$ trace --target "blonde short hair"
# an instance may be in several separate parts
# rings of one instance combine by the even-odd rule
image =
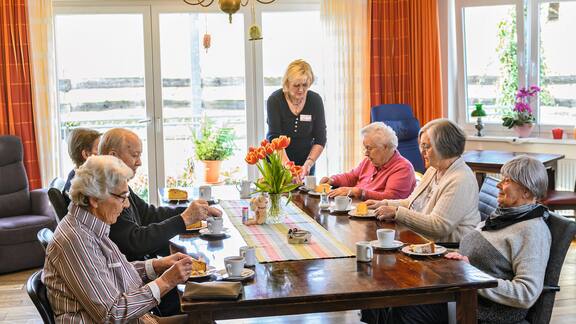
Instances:
[[[288,87],[288,82],[293,79],[300,76],[306,76],[308,80],[310,87],[314,83],[315,77],[310,64],[305,61],[301,59],[299,59],[290,63],[287,68],[282,79],[282,83],[283,91],[287,93]]]

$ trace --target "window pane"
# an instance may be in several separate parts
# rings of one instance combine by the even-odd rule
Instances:
[[[79,15],[56,15],[55,28],[58,87],[58,105],[59,103],[62,154],[61,159],[61,175],[65,175],[74,167],[69,157],[66,140],[70,130],[76,127],[92,128],[102,132],[114,127],[128,128],[136,132],[143,141],[142,165],[138,170],[138,174],[129,185],[145,199],[148,195],[148,174],[146,124],[138,122],[146,118],[146,100],[144,82],[144,64],[143,19],[141,14],[83,14]]]
[[[321,57],[322,53],[321,21],[319,11],[296,11],[292,12],[263,12],[262,17],[262,28],[264,40],[262,44],[263,48],[264,101],[266,102],[270,94],[282,87],[281,81],[288,64],[297,59],[303,59],[310,64],[315,76],[315,81],[311,89],[323,97],[322,80],[322,62]],[[324,164],[319,160],[316,164],[316,174],[326,174]],[[325,159],[325,153],[320,157]]]
[[[559,3],[545,3],[540,5],[540,83],[543,89],[540,95],[540,120],[541,124],[562,125],[576,125],[576,62],[573,57],[576,47],[573,41],[567,41],[566,36],[572,34],[576,28],[576,2],[561,2]]]
[[[237,137],[233,156],[223,162],[220,180],[233,180],[247,177],[247,165],[243,162],[246,149],[246,126],[244,32],[243,18],[241,14],[235,14],[231,25],[223,14],[170,13],[160,15],[160,33],[162,84],[165,181],[167,186],[191,186],[196,182],[204,182],[203,164],[196,161],[193,134],[198,134],[204,115],[216,124],[216,129],[223,127],[232,127]],[[207,31],[211,36],[211,45],[209,49],[203,48],[203,38]]]
[[[470,120],[470,115],[475,103],[483,103],[488,116],[483,119],[487,122],[501,123],[501,109],[512,107],[518,82],[516,22],[515,5],[502,5],[500,6],[472,7],[464,8],[463,18],[464,24],[464,44],[465,58],[467,119]]]

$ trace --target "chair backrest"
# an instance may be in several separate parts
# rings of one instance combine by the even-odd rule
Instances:
[[[55,323],[54,314],[48,299],[46,287],[44,285],[41,280],[43,270],[39,270],[31,275],[28,280],[26,286],[27,292],[29,296],[32,301],[43,319],[44,323],[53,324]]]
[[[499,180],[495,178],[491,177],[486,177],[483,183],[479,193],[479,206],[478,208],[480,212],[481,220],[485,220],[498,206],[497,199],[499,191],[497,187]]]
[[[59,177],[56,177],[50,182],[49,187],[50,188],[55,188],[61,191],[64,189],[66,182],[65,180]]]
[[[0,184],[0,217],[14,216],[27,214],[31,209],[30,195],[29,190],[28,181],[23,161],[23,148],[22,143],[19,137],[6,135],[0,137],[0,175],[3,175]]]
[[[398,150],[400,154],[410,161],[417,172],[425,173],[424,163],[418,145],[418,136],[420,129],[419,121],[414,117],[411,107],[405,104],[383,104],[371,108],[371,122],[379,121],[383,122],[389,126],[395,131],[398,138]]]
[[[52,241],[53,237],[53,233],[51,229],[47,228],[42,228],[44,229],[39,230],[37,234],[37,237],[45,252],[49,243]]]
[[[67,203],[65,198],[61,191],[56,188],[49,188],[48,193],[49,199],[57,215],[59,220],[62,220],[66,215],[68,212],[68,203]]]
[[[544,281],[545,288],[536,302],[530,309],[527,316],[527,320],[532,324],[539,323],[549,323],[551,317],[556,291],[553,289],[546,289],[546,287],[553,287],[558,285],[560,273],[568,250],[573,239],[576,234],[576,222],[550,212],[548,220],[548,226],[550,230],[552,239],[550,254],[546,270]]]

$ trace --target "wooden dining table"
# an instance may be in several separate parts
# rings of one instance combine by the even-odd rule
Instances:
[[[463,261],[448,260],[442,257],[413,257],[398,251],[375,251],[372,261],[367,263],[357,262],[355,257],[262,263],[256,264],[254,278],[244,282],[241,296],[234,301],[211,300],[181,301],[182,311],[188,314],[189,323],[211,323],[215,320],[364,309],[423,304],[455,302],[457,323],[476,323],[477,305],[477,290],[498,286],[495,279]],[[376,240],[376,229],[387,228],[396,229],[396,239],[408,244],[425,243],[426,239],[404,226],[393,222],[383,222],[372,219],[355,219],[345,215],[335,215],[320,210],[318,197],[296,192],[292,196],[293,202],[350,249],[355,252],[355,242]],[[224,268],[223,259],[227,256],[238,255],[240,247],[246,245],[240,234],[225,216],[224,226],[228,228],[228,235],[225,239],[207,240],[196,234],[185,234],[174,237],[171,241],[172,247],[194,256],[202,256],[210,265],[220,269]],[[220,199],[238,199],[235,190],[224,190],[225,194],[215,195]]]
[[[498,174],[505,163],[517,156],[523,155],[527,155],[536,159],[543,163],[546,168],[548,176],[548,190],[555,190],[555,178],[558,162],[560,160],[564,158],[565,156],[561,154],[539,153],[517,152],[490,150],[471,150],[465,152],[462,156],[467,165],[475,172],[479,187],[480,188],[483,183],[487,173],[491,173]]]

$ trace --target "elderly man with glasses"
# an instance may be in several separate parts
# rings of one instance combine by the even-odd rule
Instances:
[[[346,195],[364,200],[369,199],[381,200],[386,199],[401,199],[409,196],[416,184],[414,169],[410,162],[399,154],[397,150],[398,139],[393,129],[381,122],[374,122],[364,127],[361,131],[363,137],[364,153],[365,157],[358,166],[349,172],[322,178],[320,183],[326,183],[338,187],[329,193],[330,197]]]

